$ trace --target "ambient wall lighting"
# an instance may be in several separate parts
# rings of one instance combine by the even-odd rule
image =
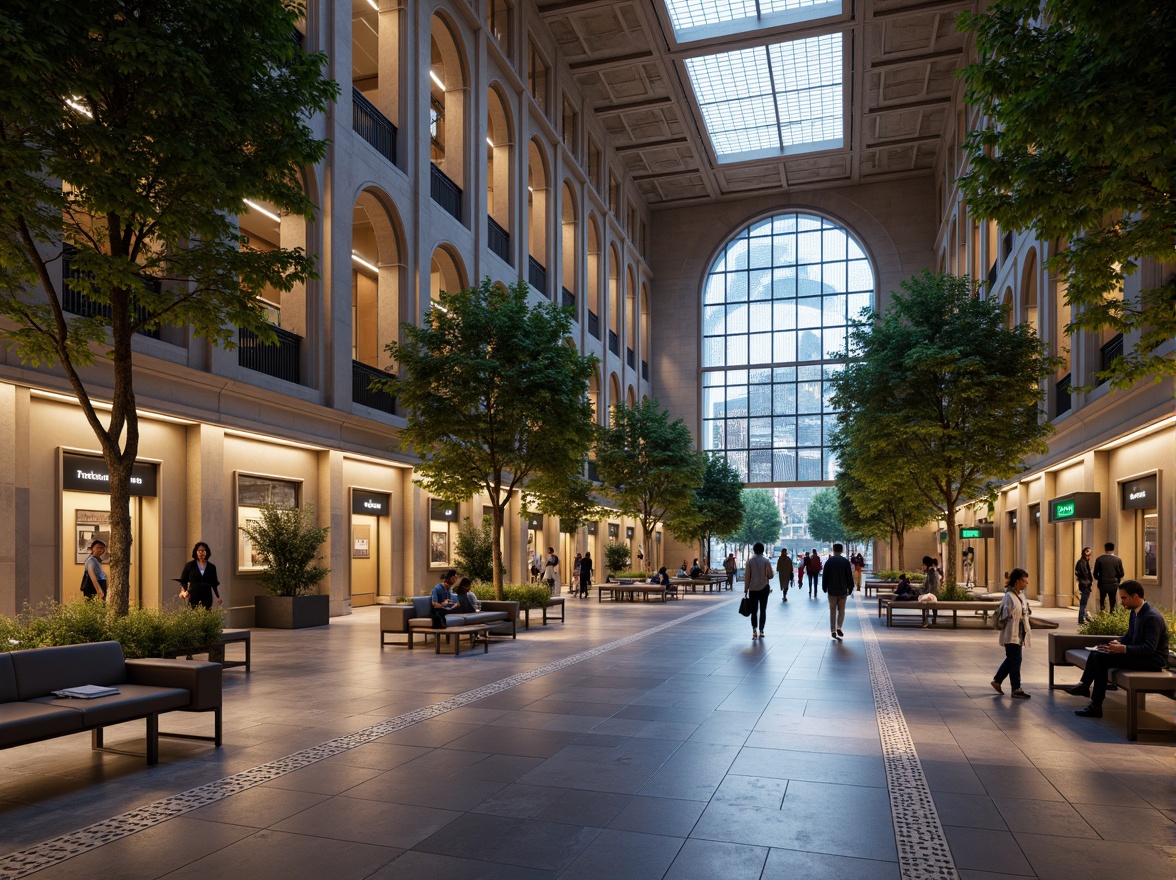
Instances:
[[[445,90],[445,85],[433,70],[430,70],[429,76],[435,84],[444,92]]]
[[[250,208],[279,223],[281,222],[281,217],[258,204],[248,199],[243,199],[243,202]]]
[[[378,274],[379,270],[378,267],[360,257],[360,256],[353,251],[351,255],[352,260],[365,268],[366,268],[373,272]]]

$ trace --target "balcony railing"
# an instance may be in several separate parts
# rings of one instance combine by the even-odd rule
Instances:
[[[353,130],[390,162],[396,165],[396,146],[397,130],[395,125],[389,120],[357,89],[353,87]]]
[[[561,287],[561,305],[570,308],[574,310],[576,305],[576,295],[565,287]]]
[[[545,267],[541,264],[532,256],[528,256],[528,281],[538,292],[546,296],[548,292],[547,287],[547,273]]]
[[[595,338],[600,339],[599,316],[590,310],[588,312],[588,328],[589,334]]]
[[[265,345],[258,336],[246,328],[238,328],[238,362],[240,366],[297,384],[300,380],[300,345],[302,338],[295,334],[277,327],[272,327],[277,337],[277,344]]]
[[[649,377],[649,366],[647,361],[643,360],[641,362],[641,373],[642,379],[648,381]]]
[[[1011,256],[1013,248],[1013,233],[1011,232],[1006,232],[1002,239],[1002,260],[1006,260]]]
[[[510,246],[510,234],[493,219],[493,217],[487,216],[488,228],[488,244],[491,251],[509,264],[511,263]]]
[[[1100,371],[1107,371],[1116,358],[1123,354],[1123,338],[1122,334],[1117,334],[1100,348]]]
[[[1071,373],[1058,380],[1055,387],[1055,416],[1059,416],[1064,413],[1070,411],[1072,406],[1071,385]]]
[[[460,221],[462,213],[462,190],[457,184],[445,175],[435,163],[430,163],[430,190],[431,198],[450,214]]]
[[[608,337],[608,345],[610,352],[616,355],[620,354],[619,338],[616,332],[610,330]]]
[[[370,385],[373,379],[385,379],[389,377],[387,373],[360,362],[353,360],[352,379],[352,401],[356,403],[391,414],[395,412],[395,398],[387,392],[382,390],[371,390]]]
[[[93,277],[88,273],[78,270],[71,265],[74,248],[70,246],[65,246],[62,255],[62,265],[63,281],[61,293],[61,304],[64,311],[83,317],[101,317],[110,322],[112,315],[112,306],[108,303],[99,303],[87,296],[76,282]],[[152,293],[160,293],[162,283],[156,278],[149,276],[139,276],[145,289]],[[147,316],[147,310],[136,303],[133,307],[135,322],[142,322]],[[139,335],[160,339],[159,328],[137,330]]]

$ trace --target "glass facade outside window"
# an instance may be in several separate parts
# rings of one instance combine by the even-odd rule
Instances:
[[[754,484],[831,481],[838,468],[829,446],[836,414],[831,405],[829,379],[841,369],[849,322],[874,303],[874,273],[867,255],[852,235],[831,220],[803,213],[782,213],[748,225],[731,239],[713,264],[705,283],[703,308],[702,395],[703,443],[706,450],[722,450],[745,482]]]

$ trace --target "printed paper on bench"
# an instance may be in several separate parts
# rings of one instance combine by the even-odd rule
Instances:
[[[84,685],[56,691],[53,692],[55,696],[62,698],[69,698],[90,699],[115,695],[119,694],[119,689],[112,687],[89,685]]]

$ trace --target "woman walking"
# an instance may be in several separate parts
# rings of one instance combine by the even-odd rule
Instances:
[[[185,566],[179,580],[181,585],[180,597],[186,600],[193,609],[201,605],[207,609],[211,609],[214,595],[218,606],[223,604],[220,594],[216,566],[210,561],[211,551],[208,544],[202,541],[195,543],[191,559]]]
[[[1028,581],[1028,574],[1024,569],[1014,568],[1010,573],[1005,595],[998,612],[998,620],[1003,624],[997,641],[1005,649],[1005,658],[990,685],[999,694],[1003,694],[1002,684],[1007,677],[1012,687],[1012,698],[1029,699],[1030,695],[1021,689],[1021,669],[1023,650],[1030,642],[1030,630],[1029,619],[1031,612],[1024,594]]]

